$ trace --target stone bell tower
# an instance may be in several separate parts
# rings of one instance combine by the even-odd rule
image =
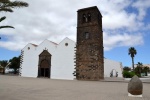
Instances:
[[[80,9],[77,12],[77,37],[76,54],[76,65],[75,70],[76,70],[74,74],[75,75],[77,80],[99,80],[104,78],[104,68],[103,51],[103,39],[102,22],[102,16],[99,10],[95,5],[94,7],[92,7]]]

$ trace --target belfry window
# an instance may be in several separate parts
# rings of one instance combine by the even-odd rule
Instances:
[[[85,39],[89,39],[90,38],[90,34],[87,32],[85,32]]]
[[[87,14],[83,14],[82,18],[82,22],[84,23],[87,22],[85,23],[90,22],[91,22],[91,14],[89,13]]]
[[[91,14],[89,12],[87,18],[89,23],[90,21],[91,23]]]
[[[86,16],[87,15],[83,14],[83,18],[82,19],[83,23],[86,22]]]

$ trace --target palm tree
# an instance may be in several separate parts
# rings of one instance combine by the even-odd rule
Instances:
[[[143,70],[143,65],[140,61],[139,63],[138,61],[137,66],[134,70],[137,76],[138,75],[140,77],[141,77],[141,73]]]
[[[139,69],[139,73],[141,74],[143,67],[143,63],[142,62],[138,62],[137,66]]]
[[[144,70],[146,77],[148,72],[149,71],[149,67],[148,66],[144,66]]]
[[[14,27],[6,25],[4,26],[0,26],[0,29],[5,28],[14,28]],[[0,22],[1,22],[7,18],[4,16],[0,18]],[[0,39],[1,39],[1,38],[0,37]]]
[[[28,7],[28,3],[20,1],[16,1],[4,0],[0,0],[0,12],[13,12],[13,8],[26,7]],[[14,28],[14,27],[6,25],[7,26],[0,26],[0,29],[5,28]],[[0,18],[0,22],[1,22],[7,18],[4,16]]]
[[[17,74],[17,70],[19,69],[20,65],[20,56],[18,57],[14,57],[8,61],[12,63],[9,65],[9,69],[10,68],[14,69],[14,74]]]
[[[5,67],[7,66],[8,62],[7,60],[2,60],[1,62],[0,60],[0,64],[3,68],[3,74],[5,74]]]
[[[143,65],[143,63],[142,62],[138,62],[137,65],[137,67],[142,67]]]
[[[134,71],[134,57],[137,53],[136,49],[134,47],[130,47],[128,51],[128,54],[131,56],[132,60],[132,65]]]

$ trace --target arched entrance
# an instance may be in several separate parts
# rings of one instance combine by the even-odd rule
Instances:
[[[50,78],[51,66],[51,55],[47,50],[43,50],[43,51],[39,56],[39,62],[38,73],[38,77],[45,77]]]
[[[118,77],[118,72],[114,69],[113,68],[110,74],[110,77]]]

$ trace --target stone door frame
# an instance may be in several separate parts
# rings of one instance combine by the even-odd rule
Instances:
[[[43,52],[39,55],[39,59],[38,70],[38,76],[36,77],[40,77],[49,78],[51,77],[51,57],[52,55],[47,51],[49,50],[43,50]]]

